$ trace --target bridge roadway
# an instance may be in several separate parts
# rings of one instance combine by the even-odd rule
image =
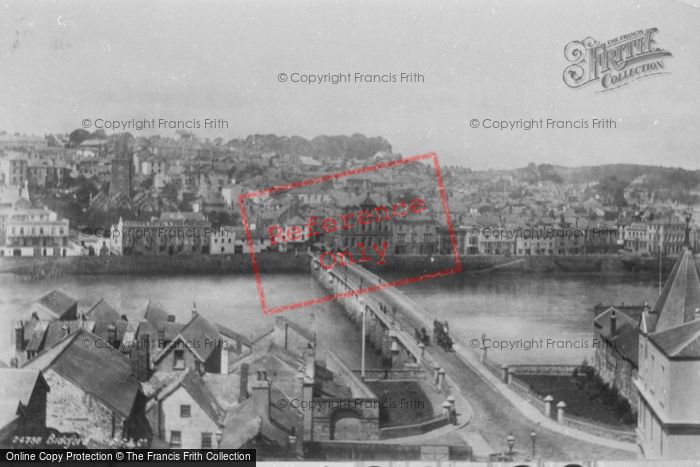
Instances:
[[[531,451],[530,432],[536,431],[536,457],[542,459],[568,461],[601,459],[612,460],[638,459],[639,455],[632,452],[591,443],[544,428],[534,423],[528,418],[507,398],[493,387],[456,352],[446,352],[433,344],[424,349],[446,372],[473,409],[472,418],[466,430],[479,432],[488,443],[498,452],[507,451],[506,438],[511,432],[516,439],[515,451],[525,458]],[[411,300],[391,286],[375,293],[388,307],[397,306],[397,311],[395,318],[405,330],[425,327],[432,330],[432,319]],[[377,276],[359,266],[350,266],[348,270],[348,279],[354,278],[355,285],[365,287],[376,284]]]

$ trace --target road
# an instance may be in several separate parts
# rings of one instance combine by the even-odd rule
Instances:
[[[442,367],[457,386],[460,392],[473,408],[473,415],[468,428],[471,431],[478,431],[491,446],[498,451],[507,451],[506,438],[510,433],[517,439],[514,450],[521,458],[531,454],[531,432],[536,431],[536,457],[544,459],[564,461],[601,459],[612,460],[622,460],[635,459],[639,456],[627,451],[614,449],[573,438],[538,426],[525,416],[506,398],[486,381],[455,352],[445,352],[441,348],[431,345],[425,349],[436,363]],[[414,304],[394,288],[388,288],[376,293],[384,295],[382,301],[390,307],[395,306],[400,310],[412,309],[411,311],[397,312],[395,318],[402,328],[411,333],[413,329],[424,327],[427,320],[432,323],[432,318],[424,311],[415,310]],[[362,276],[362,283],[364,287],[374,283],[374,276],[364,269],[354,268],[356,275]],[[417,314],[422,313],[422,317]]]

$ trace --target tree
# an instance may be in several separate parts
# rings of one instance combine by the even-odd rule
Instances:
[[[178,194],[179,190],[176,184],[172,182],[168,182],[164,184],[162,190],[161,188],[161,193],[162,197],[171,203],[176,204],[178,203]]]
[[[82,129],[77,129],[70,133],[69,138],[69,143],[70,147],[76,147],[86,140],[90,139],[91,133],[86,130]]]

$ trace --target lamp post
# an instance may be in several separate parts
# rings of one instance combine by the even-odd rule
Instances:
[[[509,448],[509,456],[512,460],[513,453],[513,450],[515,442],[515,437],[510,432],[506,439],[508,448]]]
[[[535,450],[536,442],[536,435],[535,431],[532,431],[530,435],[532,443],[532,457],[533,461],[535,457],[536,448]]]
[[[223,434],[221,430],[217,430],[217,431],[215,434],[216,439],[218,448],[221,448],[221,444],[223,436]]]

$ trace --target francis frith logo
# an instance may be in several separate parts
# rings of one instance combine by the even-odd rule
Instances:
[[[564,70],[563,79],[566,85],[572,88],[579,88],[599,81],[602,89],[596,92],[610,91],[627,85],[637,80],[660,74],[667,73],[665,58],[673,56],[670,52],[658,47],[655,37],[658,28],[648,28],[619,36],[604,42],[600,42],[590,37],[580,41],[573,41],[566,45],[564,52],[566,58],[571,64]]]

